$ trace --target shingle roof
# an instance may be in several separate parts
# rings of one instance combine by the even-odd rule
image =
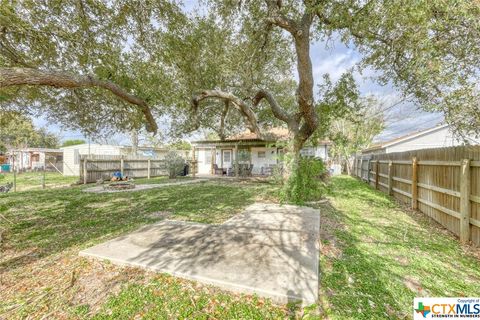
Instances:
[[[250,140],[254,140],[277,141],[284,141],[288,140],[290,135],[288,129],[279,127],[275,127],[277,128],[272,128],[263,133],[264,136],[263,139],[258,137],[256,133],[251,132],[247,130],[239,134],[226,138],[227,141],[236,141],[241,140],[245,141]]]

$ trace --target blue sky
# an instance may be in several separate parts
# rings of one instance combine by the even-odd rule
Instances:
[[[348,47],[341,43],[338,38],[333,38],[326,47],[324,42],[318,42],[313,44],[311,48],[311,55],[313,67],[313,73],[316,85],[320,84],[322,80],[323,74],[328,73],[333,80],[337,80],[343,72],[354,66],[361,59],[361,55],[355,49],[355,47]],[[432,127],[443,121],[443,115],[438,113],[428,113],[420,110],[410,103],[402,103],[397,106],[389,110],[386,115],[387,122],[387,126],[384,132],[375,139],[378,140],[386,140],[394,138],[410,132]],[[401,94],[396,88],[390,85],[385,86],[381,86],[373,79],[377,73],[373,70],[365,70],[362,75],[357,73],[355,77],[362,94],[376,96],[382,104],[382,108],[390,106],[400,100]],[[71,139],[87,139],[78,131],[64,130],[57,124],[48,123],[44,118],[38,118],[33,120],[38,127],[45,127],[50,131],[57,133],[62,140]],[[110,143],[129,144],[128,137],[120,134],[115,136],[111,139]],[[194,12],[198,0],[186,0],[184,3],[185,10],[189,12]]]

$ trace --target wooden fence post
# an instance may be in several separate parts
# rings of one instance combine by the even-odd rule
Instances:
[[[412,191],[411,189],[412,195],[412,204],[411,202],[412,209],[416,210],[418,207],[418,189],[417,185],[418,175],[418,171],[417,173],[418,167],[417,158],[413,156],[412,161],[412,186],[411,184]]]
[[[84,179],[83,183],[86,184],[87,184],[88,180],[87,179],[87,158],[84,158],[83,167],[83,171]]]
[[[367,161],[367,184],[370,184],[370,161],[371,163],[370,157]]]
[[[151,161],[149,158],[147,161],[147,179],[150,179],[151,177]]]
[[[363,176],[363,164],[364,160],[363,159],[363,155],[360,161],[359,171],[360,171],[358,176],[361,180]]]
[[[120,163],[120,170],[122,178],[123,178],[124,174],[124,161],[123,156],[121,156]]]
[[[460,233],[459,237],[461,242],[465,242],[469,241],[470,235],[470,211],[471,207],[470,200],[471,189],[470,176],[470,159],[464,159],[461,161],[460,180],[460,218]]]
[[[376,174],[375,179],[375,189],[378,189],[379,185],[379,161],[377,158],[376,162],[376,166],[375,170]]]
[[[388,194],[391,195],[393,194],[393,164],[391,160],[390,160],[388,164]]]

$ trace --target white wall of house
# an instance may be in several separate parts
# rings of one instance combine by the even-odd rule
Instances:
[[[327,160],[328,158],[328,146],[326,145],[317,145],[319,146],[311,147],[306,147],[301,150],[301,154],[305,156],[309,156],[317,158],[321,158],[323,160]]]
[[[198,169],[198,173],[201,174],[211,174],[212,149],[210,148],[198,148],[195,155],[197,163]]]
[[[64,163],[63,168],[63,176],[79,176],[80,172],[80,155],[121,155],[121,146],[106,145],[94,144],[83,144],[61,148],[64,151],[63,158]]]
[[[239,163],[249,163],[253,164],[252,174],[263,174],[268,171],[266,169],[277,165],[281,160],[276,147],[251,147],[248,149],[249,155],[249,161],[239,161]],[[211,174],[212,152],[212,147],[206,147],[196,146],[195,156],[197,161],[198,171],[199,174]],[[235,153],[233,147],[218,147],[215,149],[214,162],[218,167],[226,169],[232,167],[235,162]],[[324,160],[328,159],[328,145],[321,145],[316,147],[311,147],[301,152],[305,155],[320,158]],[[231,162],[227,165],[222,159],[225,150],[230,150],[231,154]]]
[[[453,146],[463,145],[463,141],[456,139],[451,131],[445,126],[433,131],[408,139],[408,138],[404,140],[386,147],[385,150],[386,153],[400,152],[423,149],[432,148],[450,147]]]
[[[251,147],[251,163],[253,164],[253,168],[252,173],[255,174],[259,174],[264,173],[266,168],[277,165],[277,161],[278,157],[276,148],[256,147]]]

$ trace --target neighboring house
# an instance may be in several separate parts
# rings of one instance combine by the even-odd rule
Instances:
[[[362,154],[373,154],[388,153],[409,151],[423,149],[437,148],[464,145],[464,141],[455,137],[452,132],[446,124],[442,124],[432,128],[415,132],[387,141],[377,143],[366,149],[362,150]],[[480,144],[480,141],[473,138],[467,142],[474,145]]]
[[[18,171],[44,170],[44,168],[47,170],[62,170],[61,166],[63,159],[63,152],[61,149],[41,148],[25,148],[21,149],[12,149],[7,152],[8,160],[9,164],[13,167]]]
[[[234,164],[238,160],[239,167],[243,166],[251,168],[251,173],[255,175],[267,175],[271,174],[273,169],[282,163],[285,145],[289,138],[289,134],[287,129],[279,128],[273,128],[266,133],[264,139],[260,139],[255,133],[245,132],[228,138],[223,141],[219,140],[203,140],[193,142],[197,164],[197,170],[199,174],[221,174],[222,170],[230,175],[234,175]],[[317,147],[306,147],[300,151],[302,155],[320,158],[326,161],[328,158],[328,147],[330,142],[326,141],[322,141]]]
[[[133,156],[133,148],[130,146],[118,146],[114,145],[92,144],[85,144],[75,145],[61,148],[63,151],[64,164],[63,169],[63,175],[68,176],[80,176],[80,156],[84,155],[99,156]],[[160,158],[164,157],[168,150],[164,148],[150,147],[138,147],[136,156],[140,156]]]

